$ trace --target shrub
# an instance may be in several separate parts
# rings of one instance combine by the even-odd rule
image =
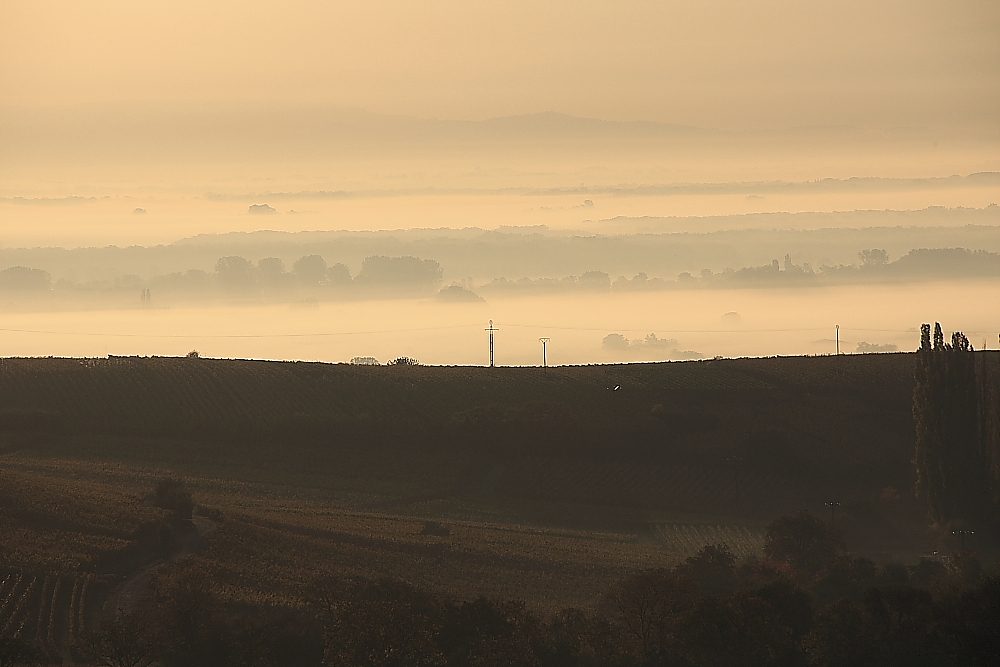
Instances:
[[[154,492],[154,501],[156,506],[174,512],[176,518],[187,520],[192,518],[194,504],[190,492],[185,489],[182,481],[175,479],[164,479],[159,482]]]
[[[406,356],[402,356],[395,359],[388,361],[386,365],[403,366],[417,366],[421,363],[417,360]]]

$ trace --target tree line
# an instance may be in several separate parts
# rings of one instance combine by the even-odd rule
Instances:
[[[31,292],[82,289],[99,289],[125,291],[142,290],[143,302],[147,301],[151,292],[203,292],[220,291],[232,293],[261,292],[300,289],[318,289],[357,288],[369,290],[405,290],[426,291],[441,283],[442,269],[437,261],[410,257],[369,256],[363,261],[359,272],[353,276],[348,266],[342,263],[328,264],[321,255],[300,256],[289,269],[281,258],[265,257],[256,262],[235,255],[219,257],[212,272],[195,269],[158,276],[145,280],[137,275],[127,274],[109,281],[81,284],[62,278],[53,283],[51,274],[47,271],[19,266],[10,267],[0,271],[0,291]]]

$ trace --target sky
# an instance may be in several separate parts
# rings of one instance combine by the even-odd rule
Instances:
[[[858,0],[549,1],[437,0],[175,2],[0,0],[0,248],[166,245],[189,236],[270,229],[283,231],[541,227],[564,234],[697,233],[769,224],[751,213],[809,213],[801,224],[815,228],[831,212],[942,209],[933,216],[943,246],[960,245],[947,232],[965,218],[951,209],[986,211],[1000,200],[1000,180],[969,175],[1000,171],[1000,1]],[[385,359],[399,352],[433,363],[477,363],[481,326],[492,316],[513,339],[517,323],[533,325],[508,363],[534,363],[538,337],[568,318],[588,320],[579,330],[553,328],[553,357],[559,364],[609,360],[600,343],[607,333],[656,334],[707,356],[827,352],[833,320],[905,349],[918,323],[949,315],[952,327],[981,333],[1000,329],[998,317],[942,285],[778,293],[657,294],[633,298],[498,300],[457,312],[427,296],[405,304],[355,303],[169,306],[154,293],[151,310],[123,290],[56,313],[26,306],[7,311],[8,295],[0,295],[0,310],[17,331],[0,331],[0,349],[17,354],[176,353],[195,343],[213,355],[342,360],[368,352]],[[677,333],[718,330],[729,310],[763,323],[777,313],[795,313],[780,337]],[[849,303],[896,299],[887,321],[872,324],[878,313],[851,318]],[[287,337],[320,330],[383,331],[374,339],[345,333],[347,344]],[[108,265],[82,271],[106,282],[74,286],[92,295],[123,283]],[[229,322],[248,335],[269,331],[266,346],[230,338]],[[462,343],[433,328],[453,317]],[[411,333],[393,330],[396,312],[405,312]],[[267,217],[249,214],[260,203],[276,209]],[[172,338],[155,338],[167,321]],[[996,282],[974,288],[992,295]],[[95,309],[94,302],[128,305]]]
[[[808,0],[615,1],[478,1],[262,2],[258,0],[158,3],[119,1],[65,2],[4,0],[0,5],[4,37],[0,44],[0,105],[29,107],[144,101],[206,105],[237,102],[351,106],[378,113],[467,120],[550,111],[609,120],[644,120],[708,127],[743,129],[812,125],[996,127],[1000,112],[1000,4],[990,0],[846,0],[835,2]]]

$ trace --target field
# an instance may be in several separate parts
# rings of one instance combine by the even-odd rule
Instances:
[[[496,466],[534,458],[561,461],[614,461],[719,470],[733,467],[801,478],[804,474],[906,484],[912,455],[912,354],[752,359],[558,368],[367,367],[333,364],[162,358],[63,359],[7,359],[0,361],[0,447],[74,458],[158,465],[232,478],[326,488],[346,492],[413,496],[470,491]]]
[[[539,611],[596,604],[609,582],[630,572],[677,562],[707,544],[725,543],[739,556],[759,554],[767,521],[801,509],[825,513],[827,500],[841,502],[839,520],[856,548],[914,558],[924,547],[911,493],[913,354],[754,359],[612,366],[533,368],[358,367],[343,365],[172,358],[8,359],[0,360],[0,596],[2,633],[26,632],[43,642],[53,662],[66,653],[73,631],[99,614],[110,593],[165,554],[162,533],[168,515],[148,500],[158,479],[179,477],[193,494],[198,520],[212,527],[196,550],[228,600],[298,605],[319,579],[339,575],[392,576],[450,596],[523,599]]]

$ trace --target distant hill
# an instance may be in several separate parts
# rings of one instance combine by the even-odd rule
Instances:
[[[515,497],[680,510],[731,510],[734,502],[761,516],[818,503],[824,495],[858,496],[890,486],[903,489],[911,487],[913,354],[800,357],[550,368],[390,367],[187,358],[3,359],[0,366],[0,447],[44,454],[173,466],[193,473],[281,481],[295,476],[297,482],[330,489],[370,487],[399,498],[486,492]],[[693,475],[717,480],[683,492],[680,482]],[[754,482],[734,491],[730,477],[743,473]]]

